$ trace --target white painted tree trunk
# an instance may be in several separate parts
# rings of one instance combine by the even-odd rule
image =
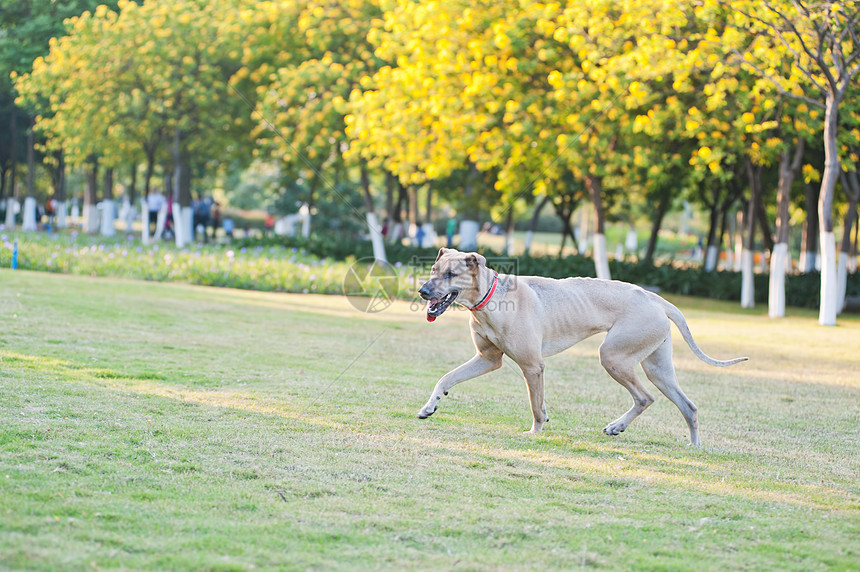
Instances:
[[[193,242],[193,208],[190,206],[180,206],[174,203],[174,238],[177,248],[182,248],[187,244]]]
[[[742,271],[743,263],[743,258],[744,252],[742,232],[738,232],[736,238],[735,243],[735,247],[733,271],[737,272]],[[751,261],[752,264],[752,258]]]
[[[308,238],[310,234],[311,230],[311,215],[309,206],[307,204],[303,204],[300,208],[299,212],[302,222],[302,238]]]
[[[102,202],[101,217],[101,223],[100,232],[102,236],[111,237],[116,236],[116,230],[114,222],[116,217],[116,204],[114,200],[110,199],[107,199]]]
[[[524,252],[529,255],[530,249],[534,234],[533,230],[528,230],[526,233],[524,243]]]
[[[142,224],[141,235],[141,241],[144,246],[148,246],[150,243],[150,227],[148,217],[149,211],[147,198],[141,198],[141,220]]]
[[[64,201],[57,201],[56,206],[56,224],[57,228],[66,228],[68,225],[68,204]]]
[[[133,224],[137,217],[136,206],[129,201],[128,198],[123,198],[123,206],[124,220],[126,224],[126,233],[131,234],[133,230]]]
[[[96,234],[99,230],[99,212],[98,207],[94,204],[84,205],[84,231],[89,234]]]
[[[373,249],[374,257],[377,261],[387,262],[387,260],[381,228],[377,217],[374,213],[368,212],[366,215],[366,219],[370,234]]]
[[[716,245],[712,245],[708,247],[705,262],[704,268],[705,272],[710,272],[715,270],[717,263],[718,249]]]
[[[734,267],[734,254],[731,248],[725,249],[725,261],[723,266],[724,270],[732,270]]]
[[[6,206],[5,227],[8,229],[13,229],[15,226],[15,216],[18,211],[19,206],[17,200],[13,197],[8,197],[6,200]]]
[[[430,248],[435,246],[437,235],[434,228],[432,223],[423,223],[422,227],[424,231],[424,236],[421,247]]]
[[[845,306],[847,287],[848,261],[849,255],[845,252],[840,252],[838,256],[837,269],[837,314],[840,314],[843,310]]]
[[[174,202],[172,211],[173,217],[173,226],[174,242],[177,248],[181,248],[186,244],[185,233],[183,228],[185,223],[184,218],[182,215],[182,208],[178,203]]]
[[[835,326],[837,311],[837,276],[835,246],[835,237],[833,232],[822,231],[820,235],[821,263],[821,283],[819,323],[826,326]]]
[[[597,278],[602,279],[609,280],[611,279],[606,248],[606,239],[604,234],[594,234],[594,243],[593,254]]]
[[[744,248],[740,256],[741,264],[742,281],[741,302],[742,308],[752,308],[755,306],[754,285],[754,256],[751,250]]]
[[[476,221],[466,219],[461,221],[459,230],[460,238],[459,249],[463,251],[473,251],[477,249],[477,237],[479,229],[479,223]]]
[[[165,200],[162,204],[157,214],[156,219],[156,228],[154,236],[156,240],[160,239],[165,229],[167,218],[167,204]]]
[[[24,213],[22,223],[22,230],[25,231],[32,232],[37,230],[37,202],[35,198],[29,196],[24,199]]]
[[[73,202],[71,209],[70,217],[72,224],[76,225],[80,224],[81,215],[81,211],[80,207],[77,202]]]
[[[628,230],[626,234],[624,246],[625,250],[629,253],[634,255],[638,255],[638,236],[634,227],[631,226]]]
[[[789,256],[787,243],[777,243],[774,247],[770,262],[769,293],[768,303],[769,305],[769,316],[772,318],[785,317],[785,282],[787,262]]]

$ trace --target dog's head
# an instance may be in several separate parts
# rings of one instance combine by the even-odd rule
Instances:
[[[431,322],[440,316],[453,303],[459,299],[462,303],[467,304],[480,298],[482,293],[478,291],[478,278],[482,269],[486,268],[486,260],[482,255],[475,253],[464,253],[453,249],[441,248],[431,270],[430,278],[419,290],[420,296],[429,302],[427,309],[427,320]]]

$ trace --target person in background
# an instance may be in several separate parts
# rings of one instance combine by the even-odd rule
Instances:
[[[215,240],[217,231],[221,224],[221,216],[220,205],[217,201],[213,201],[210,212],[210,221],[212,229],[211,237],[213,241]]]
[[[232,240],[235,227],[234,222],[231,218],[225,218],[222,223],[225,234],[229,240]]]
[[[453,239],[456,229],[456,223],[457,225],[456,219],[452,218],[448,220],[446,229],[447,247],[452,249],[453,245]]]
[[[48,198],[45,203],[44,207],[44,211],[46,218],[46,225],[45,229],[47,232],[51,232],[54,223],[54,219],[56,211],[56,201],[52,198]]]
[[[208,237],[206,230],[210,223],[211,212],[213,201],[211,197],[204,197],[193,204],[193,228],[196,240],[198,228],[202,228],[203,240],[204,242],[208,242]]]
[[[422,225],[421,221],[417,221],[416,226],[415,239],[412,246],[418,247],[422,247],[423,241],[425,237],[425,232]]]
[[[155,233],[157,226],[157,216],[165,200],[163,195],[157,191],[150,191],[147,196],[148,214],[148,223],[153,235]]]

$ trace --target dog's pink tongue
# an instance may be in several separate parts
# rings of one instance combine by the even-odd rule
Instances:
[[[428,322],[432,322],[436,320],[437,317],[430,314],[430,310],[433,304],[439,301],[437,300],[430,300],[427,307],[427,313],[426,317]]]

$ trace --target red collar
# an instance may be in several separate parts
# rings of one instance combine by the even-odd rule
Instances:
[[[494,278],[493,283],[491,287],[487,293],[478,304],[470,309],[470,311],[475,311],[479,310],[485,306],[489,302],[493,295],[495,291],[498,281],[498,273],[494,271]]]

